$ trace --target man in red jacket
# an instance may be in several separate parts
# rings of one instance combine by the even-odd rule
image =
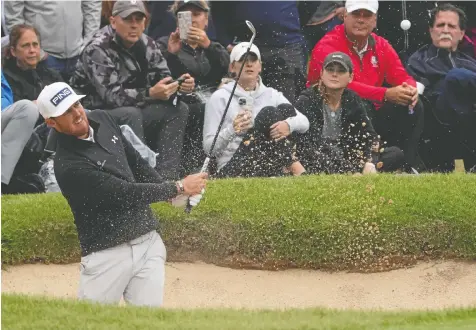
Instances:
[[[398,145],[405,153],[405,159],[408,166],[417,167],[418,146],[423,126],[423,107],[418,98],[418,93],[415,80],[407,73],[395,51],[388,41],[372,32],[376,26],[377,20],[378,0],[347,0],[345,6],[344,23],[326,34],[314,47],[309,67],[307,87],[314,85],[319,81],[324,59],[329,53],[339,51],[348,54],[351,58],[355,68],[353,80],[348,87],[356,92],[359,96],[370,101],[368,105],[372,104],[369,113],[377,133],[391,145]],[[384,83],[390,87],[384,87]]]

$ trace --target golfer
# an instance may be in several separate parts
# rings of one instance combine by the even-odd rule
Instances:
[[[77,95],[68,84],[58,82],[45,87],[40,94],[37,101],[40,114],[44,117],[46,124],[58,132],[58,145],[54,162],[56,178],[63,194],[71,207],[78,233],[82,254],[80,269],[79,298],[104,303],[118,303],[122,296],[127,303],[135,305],[161,306],[163,300],[166,250],[162,240],[157,231],[157,222],[148,204],[155,202],[169,201],[178,196],[195,196],[190,203],[196,205],[206,184],[207,175],[203,173],[189,176],[179,182],[167,182],[149,165],[123,136],[119,127],[107,111],[96,110],[86,114],[80,102],[84,95]]]

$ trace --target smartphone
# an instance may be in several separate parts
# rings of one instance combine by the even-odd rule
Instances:
[[[241,109],[245,110],[247,112],[251,119],[252,123],[254,122],[253,117],[253,100],[252,98],[244,97],[240,97],[238,100],[239,105]]]
[[[238,99],[239,106],[244,109],[250,111],[252,111],[253,102],[253,98],[241,97]]]
[[[189,28],[192,26],[192,15],[191,11],[182,11],[177,13],[178,23],[180,38],[182,40],[187,40]]]
[[[179,78],[172,80],[168,82],[167,83],[167,84],[171,84],[177,82],[178,82],[179,86],[188,78],[184,77],[179,77]]]

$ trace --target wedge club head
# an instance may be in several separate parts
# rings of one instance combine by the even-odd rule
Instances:
[[[252,44],[255,38],[256,34],[256,30],[252,23],[250,21],[246,20],[246,24],[252,33],[252,37],[250,41],[250,44]]]

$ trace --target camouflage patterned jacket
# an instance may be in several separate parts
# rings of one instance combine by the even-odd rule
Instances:
[[[99,30],[85,48],[79,59],[74,73],[69,83],[77,92],[86,96],[82,102],[83,106],[88,109],[112,109],[125,106],[143,107],[149,103],[158,101],[149,97],[149,89],[162,79],[171,75],[165,59],[161,53],[157,44],[153,39],[143,34],[140,41],[135,44],[131,49],[126,49],[110,25]],[[147,70],[140,69],[146,66]],[[135,56],[138,52],[141,56]]]

